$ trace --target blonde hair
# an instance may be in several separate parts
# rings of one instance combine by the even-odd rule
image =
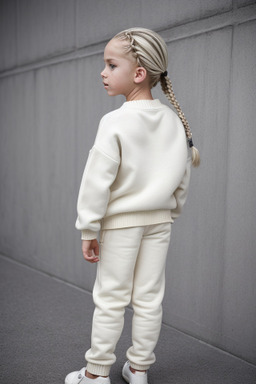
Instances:
[[[168,56],[167,46],[161,36],[154,31],[143,28],[131,28],[122,31],[113,37],[117,39],[128,42],[128,44],[124,46],[125,53],[131,53],[137,62],[138,66],[144,67],[147,71],[150,83],[150,88],[153,88],[159,81],[166,97],[175,108],[183,124],[188,142],[192,155],[192,163],[196,168],[200,163],[200,158],[199,151],[193,146],[192,135],[189,124],[175,96],[170,78],[167,76]]]

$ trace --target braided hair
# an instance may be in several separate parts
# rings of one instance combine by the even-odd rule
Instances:
[[[148,74],[150,83],[149,84],[152,89],[160,81],[162,89],[167,98],[176,110],[183,124],[189,147],[191,148],[192,158],[192,163],[196,168],[200,163],[200,158],[199,151],[194,146],[192,139],[192,133],[188,122],[175,96],[170,78],[169,79],[167,71],[168,61],[168,54],[167,47],[163,39],[156,32],[143,28],[131,28],[121,32],[113,37],[128,43],[123,45],[126,54],[130,53],[135,58],[137,65],[145,68]]]

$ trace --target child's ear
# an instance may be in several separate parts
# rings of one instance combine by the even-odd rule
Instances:
[[[135,71],[134,78],[134,82],[138,84],[142,82],[146,79],[147,75],[147,72],[145,68],[143,67],[137,67]]]

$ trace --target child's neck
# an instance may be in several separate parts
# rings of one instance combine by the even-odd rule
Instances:
[[[126,101],[143,100],[153,100],[152,93],[151,95],[151,91],[148,87],[147,89],[139,89],[135,90],[130,94],[126,96]]]

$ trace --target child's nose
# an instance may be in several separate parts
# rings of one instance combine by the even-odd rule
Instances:
[[[102,77],[106,77],[105,70],[105,68],[104,68],[101,73],[101,77],[104,78]]]

